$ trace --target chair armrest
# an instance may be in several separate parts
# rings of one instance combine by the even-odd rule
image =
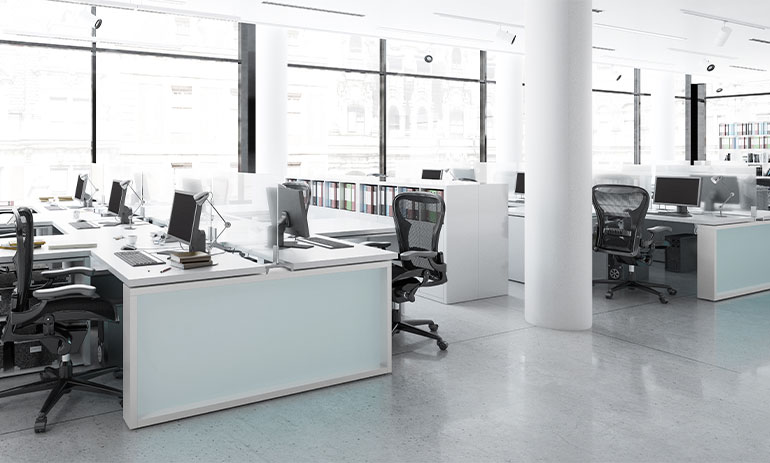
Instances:
[[[672,228],[668,226],[658,225],[660,226],[655,226],[647,229],[648,232],[655,234],[660,233],[666,231],[672,231]]]
[[[68,296],[75,296],[94,297],[96,294],[96,288],[89,285],[76,284],[53,288],[40,289],[33,292],[33,297],[43,301],[55,299]]]
[[[359,244],[369,247],[373,247],[381,249],[386,249],[390,246],[391,242],[377,241],[366,241]]]
[[[439,253],[434,251],[407,251],[399,254],[399,260],[413,260],[416,258],[425,258],[432,259],[437,257]]]
[[[52,279],[57,277],[74,275],[75,274],[79,274],[89,276],[89,277],[95,275],[95,270],[92,268],[80,266],[81,267],[73,267],[54,270],[49,270],[41,272],[41,276],[42,276],[48,279]]]

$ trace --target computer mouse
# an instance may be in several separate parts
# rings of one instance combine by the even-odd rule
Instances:
[[[136,246],[130,245],[123,245],[121,248],[121,250],[128,251],[133,251],[137,249]]]

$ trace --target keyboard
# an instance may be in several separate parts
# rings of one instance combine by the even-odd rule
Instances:
[[[326,248],[331,249],[335,249],[350,248],[354,246],[344,243],[334,240],[327,239],[320,237],[314,236],[309,238],[297,238],[298,241],[304,242],[320,246]]]
[[[133,267],[156,265],[163,265],[165,262],[142,251],[118,251],[113,254],[121,259]]]
[[[65,210],[65,208],[55,204],[51,204],[53,205],[47,205],[44,207],[48,210],[52,211],[61,210]]]
[[[76,222],[71,222],[70,224],[73,228],[81,230],[86,229],[92,229],[101,228],[96,224],[92,222],[84,221],[78,221]]]

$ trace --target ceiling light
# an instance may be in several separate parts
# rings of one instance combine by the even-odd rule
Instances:
[[[732,32],[731,28],[727,26],[727,22],[724,22],[722,27],[719,32],[715,40],[715,46],[720,47],[724,46],[726,42],[729,38]]]
[[[668,39],[675,40],[679,40],[684,41],[688,38],[654,32],[634,29],[604,24],[597,23],[593,26],[601,28],[615,30],[632,33],[651,36]]]
[[[605,10],[598,9],[594,9],[596,8],[592,9],[593,14],[594,13],[597,13],[598,14],[603,12]]]
[[[446,38],[464,41],[472,41],[477,42],[490,43],[494,42],[493,40],[481,39],[472,37],[456,36],[458,35],[441,34],[404,29],[389,27],[383,26],[376,28],[380,30],[403,33],[407,34],[411,34],[434,37]]]
[[[517,37],[518,36],[509,31],[502,28],[502,27],[497,31],[496,36],[497,40],[507,44],[513,45]]]
[[[720,93],[724,90],[721,88],[722,87],[718,88],[714,91],[716,91],[716,93]]]
[[[102,19],[96,16],[91,7],[87,7],[89,8],[81,10],[78,16],[89,28],[95,29],[99,29],[103,23]]]
[[[615,49],[611,48],[597,46],[593,46],[592,48],[598,50],[613,52],[616,51]]]
[[[438,12],[434,12],[434,15],[444,18],[450,19],[467,21],[504,26],[523,29],[526,26],[519,24],[510,23],[482,18],[471,17],[456,15]]]
[[[766,44],[770,44],[770,41],[762,39],[754,38],[752,38],[748,40],[751,41]]]
[[[426,56],[425,54],[424,61],[427,63],[432,63],[433,59],[432,55],[428,54]]]
[[[679,53],[683,53],[696,55],[710,57],[714,57],[732,60],[736,60],[738,58],[730,56],[717,54],[690,50],[675,48],[668,48],[668,50],[673,51]]]
[[[703,18],[713,20],[732,23],[733,24],[764,30],[769,28],[764,25],[752,23],[734,19],[691,10],[681,9],[680,11],[684,14]]]
[[[765,69],[749,67],[737,65],[730,65],[731,69],[732,68],[747,70],[762,72],[767,72],[767,70]]]
[[[715,65],[713,63],[709,63],[706,68],[706,70],[709,72],[713,72],[711,71],[715,70]]]
[[[365,17],[364,14],[336,10],[324,9],[313,7],[301,5],[292,4],[275,2],[271,1],[263,1],[262,4],[267,5],[305,10],[322,13],[344,15],[348,16],[361,17]]]
[[[622,74],[619,74],[616,79],[616,81],[618,81],[622,78]]]

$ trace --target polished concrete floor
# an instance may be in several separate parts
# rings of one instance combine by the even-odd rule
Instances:
[[[433,316],[451,347],[440,353],[434,344],[403,333],[394,337],[393,374],[133,431],[126,430],[116,401],[72,392],[49,417],[49,432],[37,436],[32,430],[35,414],[43,399],[42,393],[0,401],[0,461],[226,461],[281,462],[365,461],[426,462],[540,461],[677,462],[770,461],[770,291],[714,304],[695,299],[694,275],[667,274],[667,278],[681,290],[668,305],[660,305],[655,298],[639,292],[618,292],[613,300],[604,299],[604,288],[594,288],[594,329],[584,332],[561,332],[531,327],[523,317],[523,286],[511,283],[509,296],[447,306],[421,299],[409,309],[412,316]],[[0,380],[2,388],[31,378]]]

